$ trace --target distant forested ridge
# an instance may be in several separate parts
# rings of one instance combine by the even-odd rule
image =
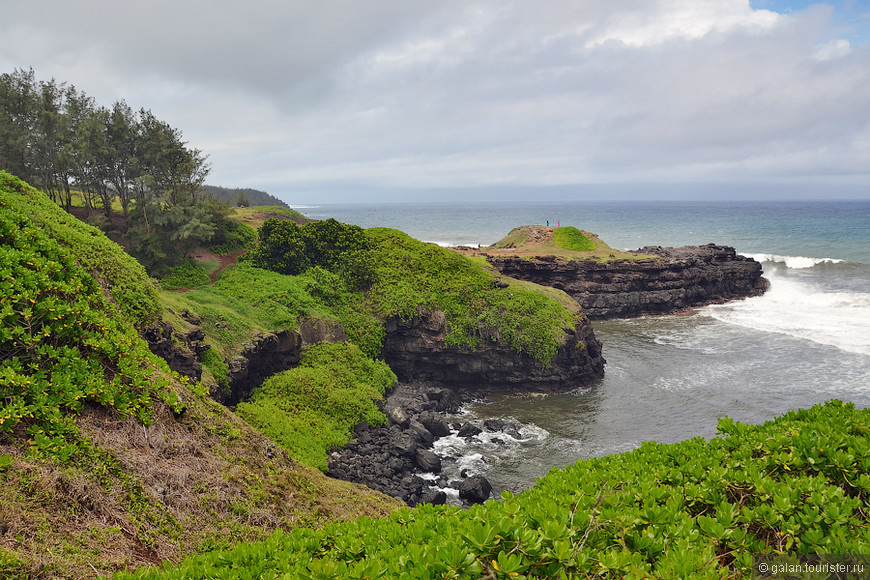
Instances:
[[[273,195],[263,191],[247,188],[228,188],[211,185],[203,185],[203,191],[222,201],[229,203],[238,207],[247,206],[280,206],[289,208],[290,206]]]

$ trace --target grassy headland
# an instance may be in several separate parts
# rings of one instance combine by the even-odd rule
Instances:
[[[577,229],[571,226],[553,227],[528,225],[515,228],[499,241],[490,246],[481,248],[481,252],[488,255],[513,255],[523,257],[553,256],[571,260],[594,260],[599,261],[652,259],[652,256],[617,250],[609,246],[595,234]]]

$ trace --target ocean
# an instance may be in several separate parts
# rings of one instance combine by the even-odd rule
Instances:
[[[762,423],[795,408],[804,408],[832,399],[852,402],[861,409],[870,405],[870,201],[851,202],[624,202],[335,204],[297,208],[310,218],[333,218],[365,227],[382,226],[400,229],[419,239],[444,245],[488,245],[502,238],[514,227],[527,224],[569,225],[595,233],[616,249],[636,249],[645,245],[677,246],[713,243],[728,245],[762,263],[771,288],[764,296],[696,309],[684,314],[592,323],[607,360],[604,379],[586,388],[566,394],[543,396],[523,394],[492,396],[473,403],[462,410],[462,421],[482,422],[495,417],[513,422],[520,436],[486,432],[471,442],[452,435],[436,442],[436,452],[460,459],[445,463],[445,475],[457,479],[462,473],[486,475],[495,492],[526,490],[554,467],[566,466],[580,459],[634,449],[644,441],[675,442],[695,437],[715,438],[718,419],[725,416],[747,423]]]

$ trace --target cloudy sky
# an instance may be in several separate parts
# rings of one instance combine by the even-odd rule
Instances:
[[[115,0],[3,0],[0,72],[32,67],[38,78],[69,82],[104,105],[123,99],[134,108],[143,107],[182,131],[189,144],[209,155],[212,185],[264,189],[291,203],[392,200],[606,197],[767,197],[870,198],[870,0],[833,0],[820,5],[800,0],[341,0],[302,1],[158,0],[134,3]]]

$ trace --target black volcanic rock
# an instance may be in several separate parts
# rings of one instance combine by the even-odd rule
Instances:
[[[479,475],[466,478],[459,485],[459,495],[461,499],[471,503],[483,503],[489,498],[492,488],[488,480],[484,477]]]
[[[644,315],[673,313],[684,309],[760,295],[767,290],[769,283],[762,276],[762,264],[737,254],[734,248],[712,244],[702,246],[677,248],[647,247],[639,249],[636,253],[654,256],[646,259],[601,261],[591,260],[571,260],[552,257],[522,258],[510,256],[486,256],[490,263],[505,275],[563,290],[579,303],[588,317],[594,320],[635,317]]]
[[[524,391],[562,392],[588,385],[603,376],[605,360],[602,356],[600,343],[595,337],[589,321],[582,315],[575,317],[575,330],[568,329],[562,345],[547,368],[528,354],[519,352],[497,340],[485,340],[474,350],[450,346],[445,343],[446,329],[443,312],[421,313],[409,321],[393,320],[386,325],[387,332],[381,354],[401,381],[420,381],[448,386],[452,389],[465,393],[520,389]]]

